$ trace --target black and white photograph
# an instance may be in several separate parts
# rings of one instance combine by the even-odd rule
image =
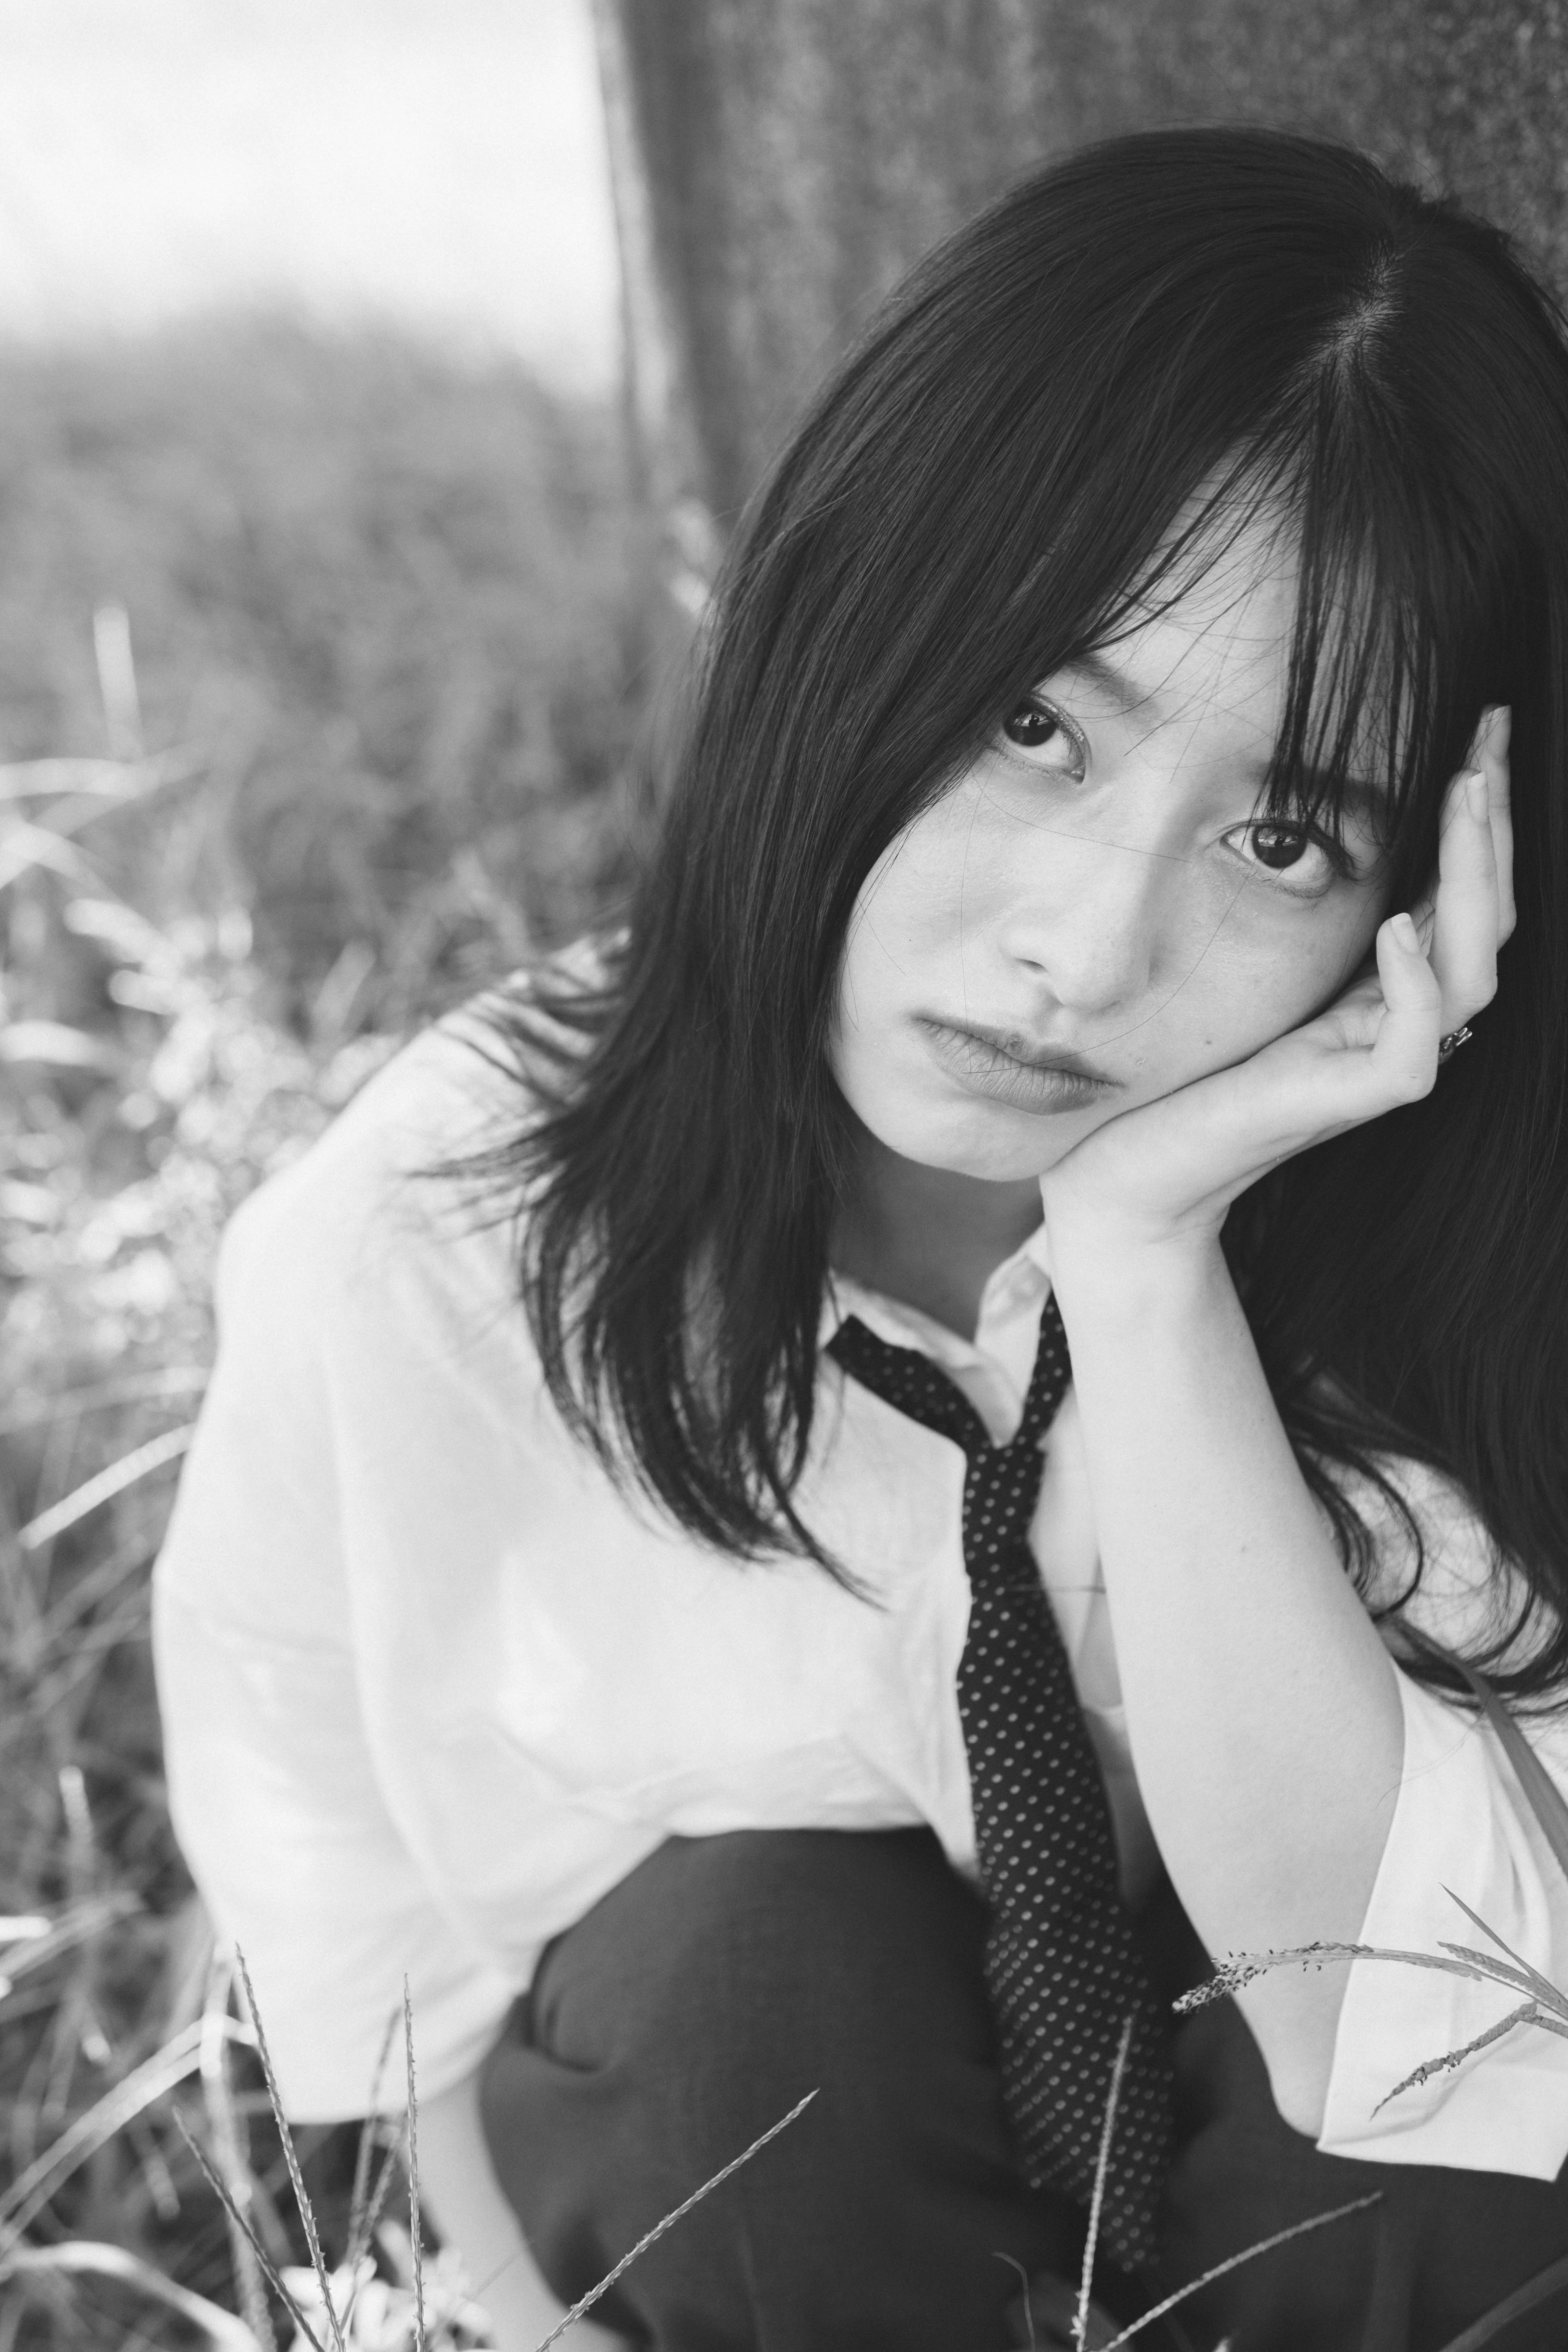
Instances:
[[[1534,0],[0,0],[0,2352],[1568,2352],[1568,11]]]

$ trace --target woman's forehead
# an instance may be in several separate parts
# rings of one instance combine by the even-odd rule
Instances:
[[[1112,635],[1070,666],[1093,691],[1115,706],[1118,715],[1146,728],[1231,723],[1272,738],[1281,719],[1289,689],[1296,603],[1294,566],[1246,566],[1229,557],[1182,588],[1132,600]]]
[[[1123,714],[1140,714],[1151,722],[1230,722],[1276,737],[1285,715],[1300,635],[1300,552],[1299,536],[1288,520],[1266,509],[1238,515],[1209,509],[1174,526],[1152,569],[1160,575],[1127,599],[1113,631],[1073,666],[1096,688],[1114,698]],[[1312,734],[1337,744],[1362,774],[1386,774],[1392,695],[1385,661],[1356,658],[1370,628],[1366,600],[1352,588],[1330,596],[1313,647]],[[1375,657],[1378,632],[1370,631]]]
[[[1247,641],[1287,656],[1297,603],[1300,557],[1299,533],[1276,508],[1256,501],[1199,499],[1187,502],[1158,545],[1142,580],[1134,583],[1124,604],[1126,623],[1138,632],[1167,623],[1191,640]]]

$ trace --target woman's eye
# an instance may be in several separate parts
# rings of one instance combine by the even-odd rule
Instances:
[[[1350,872],[1349,861],[1326,838],[1304,824],[1261,819],[1232,830],[1247,840],[1247,849],[1239,854],[1271,875],[1290,876],[1290,886],[1315,894],[1326,888],[1333,878]]]
[[[1053,707],[1033,696],[1019,705],[1004,722],[1002,732],[1011,745],[1034,756],[1034,763],[1052,769],[1061,768],[1081,779],[1087,764],[1083,741]]]

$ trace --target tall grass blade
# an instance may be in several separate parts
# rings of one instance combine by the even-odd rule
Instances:
[[[1105,2347],[1105,2352],[1116,2352],[1157,2320],[1215,2280],[1279,2245],[1381,2201],[1383,2192],[1378,2191],[1321,2215],[1315,2216],[1274,2234],[1206,2271],[1202,2275],[1151,2308]]]
[[[399,2021],[397,2010],[390,2011],[373,2075],[365,2122],[360,2136],[352,2190],[345,2267],[357,2277],[358,2263],[369,2247],[371,2224],[367,2220],[372,2166],[374,2148],[374,2128],[380,2114],[382,2087],[395,2031]]]
[[[111,799],[121,799],[132,788],[136,768],[120,760],[63,756],[0,764],[0,801],[63,795],[99,795]]]
[[[1117,2111],[1137,2013],[1131,2010],[1124,2021],[1110,2077],[1091,2194],[1078,2301],[1072,2325],[1073,2352],[1086,2352],[1092,2280]]]
[[[128,764],[140,761],[143,753],[142,721],[128,612],[121,604],[99,605],[92,616],[93,641],[100,698],[112,757]]]
[[[1237,1990],[1271,1969],[1291,1964],[1320,1965],[1330,1959],[1374,1958],[1440,1971],[1529,1996],[1501,2020],[1459,2047],[1417,2066],[1385,2095],[1372,2111],[1375,2115],[1394,2097],[1456,2065],[1519,2026],[1533,2026],[1568,2040],[1568,1995],[1531,1967],[1451,1888],[1444,1890],[1496,1948],[1492,1953],[1444,1940],[1438,1954],[1346,1944],[1320,1944],[1273,1952],[1233,1954],[1212,1963],[1215,1972],[1211,1979],[1178,1998],[1173,2008],[1185,2013]]]
[[[237,1943],[234,1948],[271,2106],[315,2273],[324,2305],[336,2352],[347,2352],[321,2250],[313,2209],[305,2188],[290,2131],[283,2111],[262,2022],[242,1948]]]
[[[1368,1959],[1392,1962],[1461,1977],[1481,1983],[1500,1981],[1490,1959],[1480,1966],[1441,1955],[1392,1948],[1377,1948],[1358,1944],[1320,1942],[1299,1948],[1228,1954],[1222,1959],[1210,1959],[1215,1972],[1211,1979],[1178,1997],[1172,2006],[1177,2013],[1189,2013],[1243,1987],[1273,1969],[1289,1965],[1321,1966],[1331,1960]]]
[[[1522,1976],[1538,1999],[1568,2016],[1568,1996],[1523,1959],[1460,1897],[1451,1889],[1445,1887],[1445,1891],[1479,1930],[1506,1958]]]
[[[1400,2094],[1460,2064],[1469,2055],[1500,2039],[1519,2024],[1542,2021],[1535,2003],[1531,2000],[1468,2042],[1432,2061],[1423,2062],[1380,2100],[1371,2112],[1374,2116]]]
[[[59,829],[19,820],[7,827],[4,845],[0,847],[0,889],[5,887],[37,866],[60,874],[65,879],[90,887],[103,889],[103,878],[87,859],[62,839]]]
[[[361,2273],[362,2267],[374,2275],[374,2261],[366,2262],[397,2167],[397,2147],[395,2143],[387,2148],[383,2165],[363,2218],[363,2244],[359,2247],[355,2266],[348,2273],[353,2281],[342,2323],[353,2347],[354,2315],[363,2284]],[[365,2142],[362,2135],[362,2149]]]
[[[1479,2352],[1515,2319],[1568,2287],[1568,2257],[1557,2261],[1510,2294],[1444,2347],[1444,2352]]]
[[[408,1978],[404,1979],[404,2021],[406,2069],[406,2118],[412,2280],[414,2301],[415,2352],[426,2352],[422,2235],[418,2178],[416,2105],[411,1998]]]
[[[250,2168],[230,2093],[226,2063],[232,1960],[221,1947],[213,1953],[201,2019],[200,2070],[205,2106],[218,2168],[229,2187],[237,2207],[247,2215],[251,2200]],[[226,2209],[233,2267],[242,2312],[262,2352],[276,2352],[276,2344],[260,2273],[247,2236]]]
[[[83,1774],[79,1765],[67,1763],[58,1768],[58,1780],[67,1834],[67,1878],[73,1905],[90,1901],[98,1874],[96,1838]]]
[[[257,2352],[256,2339],[246,2322],[177,2284],[130,2252],[118,2246],[79,2241],[42,2248],[16,2248],[5,2263],[7,2274],[34,2275],[56,2274],[104,2276],[132,2286],[153,2301],[160,2302],[203,2333],[216,2352]]]
[[[314,2352],[325,2351],[247,2220],[236,2202],[226,2186],[176,2108],[174,2118],[189,2150],[231,2221],[243,2232],[263,2273]]]
[[[146,1443],[95,1475],[16,1531],[16,1542],[23,1551],[38,1549],[105,1502],[185,1452],[195,1433],[195,1422],[163,1433]]]
[[[364,2221],[365,2240],[362,2253],[368,2252],[374,2237],[397,2169],[400,2151],[399,2145],[405,2136],[400,2132],[397,2139],[388,2146],[375,2188],[369,2203]]]
[[[1489,1979],[1538,2000],[1542,1997],[1538,1987],[1544,1979],[1536,1979],[1531,1971],[1521,1966],[1516,1966],[1473,1948],[1444,1940],[1440,1948],[1457,1958],[1475,1963]]]
[[[199,2064],[200,2025],[195,2024],[184,2030],[121,2080],[64,2132],[0,2194],[0,2259],[72,2174],[136,2115],[182,2083]]]
[[[1026,2268],[1015,2256],[994,2249],[996,2258],[1005,2262],[1017,2272],[1022,2284],[1024,2315],[1028,2338],[1027,2352],[1036,2352],[1034,2316],[1031,2300],[1031,2283]]]
[[[345,2265],[354,2284],[347,2312],[351,2322],[358,2296],[360,2266],[370,2251],[397,2165],[397,2143],[395,2138],[384,2148],[382,2165],[373,2191],[367,2193],[374,2148],[374,2127],[380,2113],[382,2088],[401,2012],[395,2007],[389,2013],[373,2075],[367,2115],[356,2153]]]
[[[3,1978],[0,1981],[0,2000],[26,1975],[46,1965],[74,1945],[92,1938],[110,1926],[144,1908],[140,1897],[127,1889],[92,1897],[46,1924],[45,1934],[26,1937],[19,1951],[7,1949]]]
[[[784,2116],[647,2232],[593,2289],[566,2313],[555,2328],[535,2348],[535,2352],[544,2352],[596,2302],[632,2264],[654,2242],[797,2117],[818,2094],[815,2088]]]

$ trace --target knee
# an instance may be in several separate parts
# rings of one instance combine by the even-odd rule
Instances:
[[[984,1906],[951,1867],[932,1833],[785,1831],[671,1839],[559,1943],[544,1989],[550,2041],[566,2057],[586,1995],[599,2015],[595,2042],[608,2029],[622,2057],[654,2045],[670,2069],[752,2073],[763,2051],[780,2080],[805,2066],[885,2075],[900,2051],[935,2049],[988,2063],[994,2030],[983,1987]]]

